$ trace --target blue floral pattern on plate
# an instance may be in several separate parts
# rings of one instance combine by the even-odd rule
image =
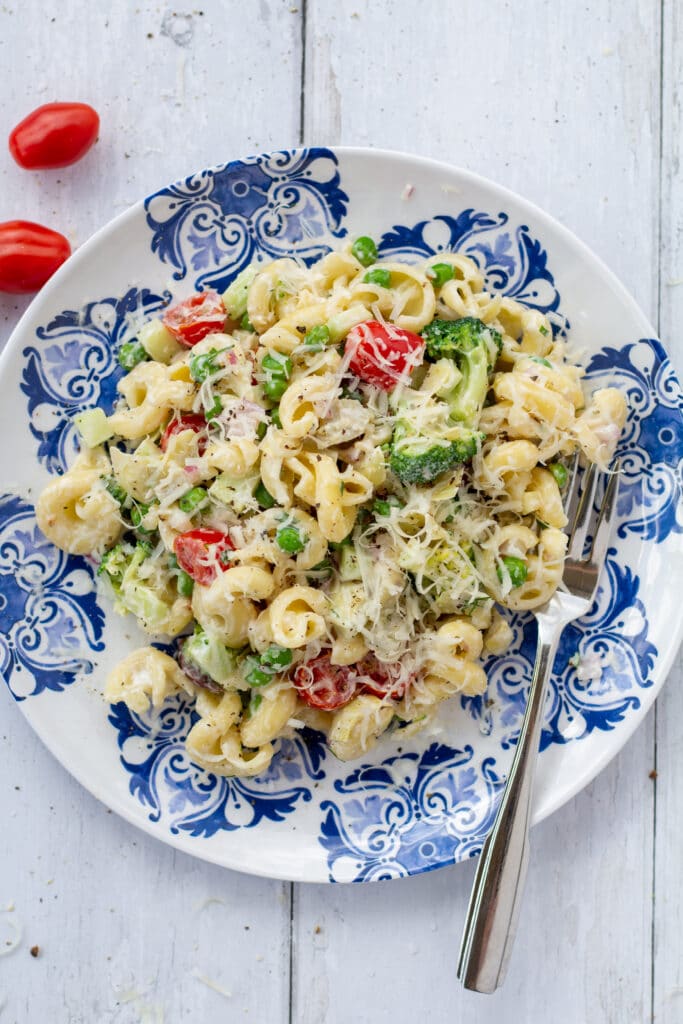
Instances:
[[[159,714],[136,715],[121,703],[112,707],[109,718],[117,733],[122,765],[130,775],[130,792],[146,807],[151,821],[163,819],[172,833],[185,832],[194,836],[209,837],[218,831],[257,826],[263,820],[279,822],[294,811],[300,801],[308,802],[312,799],[311,783],[324,777],[321,766],[326,753],[319,734],[309,732],[306,737],[283,741],[267,772],[255,778],[238,779],[218,777],[192,763],[185,752],[184,740],[196,718],[192,702],[182,695],[166,702]]]
[[[434,742],[417,751],[409,745],[377,763],[340,771],[317,734],[286,739],[267,773],[256,779],[220,779],[190,763],[183,745],[195,715],[185,698],[168,702],[157,717],[133,714],[123,704],[110,708],[109,719],[133,800],[169,834],[205,839],[244,828],[295,820],[305,803],[317,813],[318,842],[331,880],[369,880],[424,871],[475,854],[491,824],[506,764],[519,732],[536,631],[529,616],[511,616],[515,640],[510,655],[487,662],[490,682],[487,700],[461,698],[461,710],[484,736],[486,755],[464,742],[460,748]],[[272,154],[205,171],[153,195],[143,205],[152,251],[177,279],[195,287],[222,287],[255,257],[296,256],[309,264],[328,250],[331,240],[345,237],[348,200],[339,171],[338,157],[328,149],[314,149]],[[29,503],[8,494],[0,502],[0,666],[16,699],[61,690],[97,664],[105,619],[94,594],[92,569],[87,562],[56,551],[39,533]],[[616,544],[594,610],[563,635],[542,741],[544,748],[613,730],[640,706],[657,653],[648,631],[648,613],[637,565],[626,566]],[[135,324],[168,304],[170,293],[141,288],[61,312],[37,331],[38,343],[25,347],[21,387],[28,400],[29,424],[40,464],[51,473],[64,471],[76,452],[73,413],[99,404],[111,410],[121,372],[115,358],[117,348],[134,333]],[[620,499],[618,542],[633,538],[658,546],[682,531],[681,502],[683,427],[680,391],[659,342],[647,339],[594,354],[589,369],[594,385],[615,384],[628,392],[631,414],[621,445],[624,482]],[[380,252],[383,257],[422,257],[454,248],[472,257],[483,271],[488,288],[550,314],[556,332],[564,328],[560,295],[542,242],[507,213],[470,208],[394,226],[381,235]],[[581,663],[599,668],[583,676],[568,663],[578,651]]]
[[[174,276],[178,281],[191,274],[194,288],[214,287],[221,290],[258,255],[275,258],[293,255],[309,264],[329,250],[329,237],[342,238],[347,232],[341,225],[349,198],[341,188],[336,156],[329,150],[318,148],[291,152],[285,151],[244,161],[237,161],[203,172],[153,195],[145,201],[148,225],[153,231],[151,246],[163,261],[174,267]]]
[[[510,225],[508,215],[502,212],[494,215],[467,208],[457,216],[441,215],[429,220],[423,220],[412,226],[398,225],[383,235],[378,248],[381,256],[398,259],[423,258],[445,251],[456,251],[473,259],[484,273],[486,289],[493,293],[501,293],[541,312],[558,314],[560,299],[553,277],[548,268],[547,254],[539,240],[532,237],[526,225]]]
[[[614,557],[617,551],[610,549],[606,565],[606,581],[601,584],[593,609],[578,623],[572,623],[563,632],[549,689],[540,748],[544,750],[551,744],[576,740],[596,730],[609,730],[622,721],[630,710],[639,707],[638,692],[652,684],[648,677],[658,650],[647,639],[648,629],[644,606],[638,597],[639,579],[630,569],[620,567]],[[487,695],[462,699],[463,705],[478,719],[485,734],[496,733],[504,750],[515,745],[519,737],[535,655],[536,629],[532,616],[507,615],[514,637],[510,653],[502,657],[490,657],[484,665],[489,681]]]
[[[72,462],[78,450],[77,435],[72,419],[77,412],[100,405],[110,413],[116,398],[116,386],[123,372],[115,357],[122,342],[131,338],[136,322],[150,316],[168,303],[169,295],[160,296],[147,289],[131,289],[120,298],[104,298],[87,304],[80,310],[65,310],[36,332],[41,345],[26,348],[23,354],[26,359],[20,388],[28,398],[28,413],[31,432],[38,441],[38,459],[51,473],[62,472]]]
[[[607,347],[593,356],[586,371],[596,386],[616,385],[626,393],[631,412],[619,445],[622,474],[619,498],[619,537],[631,534],[660,543],[672,533],[683,533],[683,397],[670,362],[659,341],[655,339],[642,339],[619,349]]]
[[[478,853],[495,817],[497,795],[503,783],[496,771],[494,758],[486,759],[477,767],[471,745],[460,751],[444,744],[433,743],[421,754],[407,753],[389,757],[377,765],[365,765],[334,784],[338,799],[323,801],[320,810],[326,814],[321,826],[320,842],[327,853],[331,881],[372,881],[399,877],[462,860]]]
[[[104,615],[97,602],[93,587],[93,571],[84,559],[66,555],[48,542],[37,527],[32,507],[17,495],[2,495],[0,499],[0,616],[2,623],[0,638],[0,671],[15,699],[20,701],[48,690],[57,692],[93,670],[91,654],[103,650],[102,636]]]

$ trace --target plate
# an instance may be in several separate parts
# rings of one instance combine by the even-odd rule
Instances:
[[[572,344],[586,350],[593,384],[618,386],[628,394],[630,413],[621,444],[623,473],[618,523],[595,605],[587,616],[564,632],[547,701],[534,811],[536,822],[560,806],[597,774],[640,724],[667,674],[681,636],[682,619],[673,628],[665,609],[680,600],[679,573],[683,568],[681,486],[683,431],[680,390],[666,356],[646,319],[609,271],[563,227],[521,198],[474,175],[423,159],[376,151],[312,148],[273,153],[205,170],[148,197],[103,229],[77,251],[38,296],[18,325],[0,363],[6,443],[0,456],[0,669],[22,713],[59,761],[104,804],[155,837],[196,856],[242,871],[293,880],[367,881],[420,873],[476,855],[492,822],[520,728],[533,658],[535,628],[529,615],[511,617],[515,640],[510,654],[488,660],[489,689],[485,698],[455,698],[444,706],[435,728],[397,746],[397,736],[386,737],[362,763],[336,761],[316,734],[284,741],[267,774],[255,779],[219,779],[191,764],[182,745],[194,717],[190,705],[178,698],[153,717],[106,704],[101,693],[107,672],[127,651],[147,642],[132,620],[115,615],[95,593],[93,564],[55,550],[37,530],[32,505],[47,480],[70,463],[76,450],[73,414],[99,403],[111,408],[119,375],[115,351],[141,320],[200,287],[222,287],[259,253],[272,258],[293,254],[308,264],[348,237],[368,233],[380,241],[380,254],[409,260],[452,248],[468,254],[484,269],[487,287],[548,313],[559,327],[570,324]]]

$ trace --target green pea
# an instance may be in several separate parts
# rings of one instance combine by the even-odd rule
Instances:
[[[275,645],[271,645],[261,656],[261,662],[269,666],[276,668],[286,668],[292,663],[292,654],[291,650]]]
[[[189,363],[190,376],[195,382],[200,383],[204,382],[207,378],[214,375],[220,371],[220,367],[215,362],[215,357],[226,349],[220,350],[212,349],[207,353],[191,356]]]
[[[216,394],[214,397],[214,401],[211,407],[205,410],[205,417],[208,422],[219,416],[223,409],[223,403],[220,395]]]
[[[184,597],[191,597],[194,589],[194,581],[192,577],[183,570],[180,570],[176,582],[177,589],[179,594]]]
[[[209,500],[209,496],[205,488],[197,486],[193,488],[180,498],[178,504],[180,509],[184,512],[190,514],[195,512],[206,505]]]
[[[552,463],[547,467],[553,476],[560,489],[564,488],[567,482],[568,476],[568,469],[561,463]]]
[[[254,657],[249,657],[245,659],[244,667],[245,669],[244,675],[246,682],[253,686],[257,687],[265,685],[271,681],[273,673],[266,670],[262,667],[260,661]]]
[[[260,506],[265,509],[270,509],[276,504],[275,500],[260,481],[254,493],[254,495]]]
[[[261,365],[266,374],[263,384],[264,392],[268,398],[274,401],[279,401],[287,387],[287,383],[292,371],[292,363],[289,357],[277,352],[269,352],[264,357]]]
[[[352,255],[365,267],[369,266],[377,260],[378,254],[377,245],[371,237],[367,236],[360,236],[354,242],[351,248]]]
[[[375,284],[388,289],[391,285],[391,271],[381,268],[375,268],[364,275],[363,279],[364,283]]]
[[[322,351],[330,341],[330,333],[329,328],[325,325],[320,325],[311,329],[306,335],[304,339],[304,345],[312,351]]]
[[[137,503],[130,509],[130,520],[133,527],[142,529],[141,524],[142,520],[149,511],[149,506],[143,503]]]
[[[453,279],[455,275],[454,268],[450,263],[434,263],[427,272],[427,276],[432,280],[435,287],[440,287],[448,281]]]
[[[296,554],[304,550],[306,543],[306,539],[301,536],[297,527],[291,525],[281,527],[276,534],[276,542],[281,549],[287,553],[292,554]]]
[[[120,366],[128,372],[141,362],[146,361],[149,357],[143,345],[138,341],[134,341],[123,344],[119,350],[117,358]]]
[[[121,505],[125,503],[128,497],[127,493],[116,480],[116,479],[112,477],[107,479],[105,486],[107,490],[116,501]]]
[[[512,556],[502,556],[501,560],[509,576],[513,588],[519,587],[526,581],[528,574],[528,568],[526,562],[519,558]],[[498,565],[497,572],[499,580],[503,582],[503,570]]]

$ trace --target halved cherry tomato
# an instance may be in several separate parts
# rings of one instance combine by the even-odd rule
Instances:
[[[399,663],[392,664],[380,662],[373,654],[369,654],[353,667],[357,674],[364,691],[372,694],[382,699],[389,697],[393,700],[401,700],[411,682],[410,677],[398,683],[401,673],[401,667]]]
[[[334,710],[347,704],[354,696],[357,686],[356,678],[351,668],[347,666],[331,665],[329,653],[323,652],[316,658],[299,666],[294,673],[293,682],[301,699],[311,707],[326,710]]]
[[[18,294],[31,293],[39,290],[69,256],[71,252],[70,244],[64,236],[41,225],[32,222],[16,220],[0,224],[0,291]]]
[[[209,334],[223,331],[227,318],[227,314],[220,296],[215,290],[208,290],[189,297],[167,310],[162,319],[165,326],[172,333],[179,343],[187,347],[192,347]]]
[[[200,433],[206,429],[207,425],[204,415],[198,414],[184,414],[171,420],[167,426],[160,440],[160,446],[162,451],[166,451],[171,437],[186,430],[191,430],[196,433]],[[200,456],[203,455],[208,441],[203,437],[198,440],[198,452]]]
[[[25,169],[47,169],[67,166],[81,159],[97,140],[100,123],[98,114],[91,106],[81,103],[49,103],[34,110],[14,128],[9,137],[9,149],[16,162]]]
[[[418,335],[390,324],[383,324],[376,321],[366,321],[354,327],[346,337],[345,352],[352,352],[349,370],[362,380],[386,391],[392,391],[401,380],[405,381],[409,375],[422,361],[425,345],[424,340]]]
[[[208,585],[216,578],[218,567],[224,572],[229,566],[229,560],[222,557],[227,550],[234,550],[235,546],[229,536],[217,530],[197,528],[186,532],[177,536],[173,545],[178,565],[200,585]]]

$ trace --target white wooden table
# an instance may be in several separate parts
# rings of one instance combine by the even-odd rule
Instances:
[[[415,152],[459,164],[519,191],[566,223],[612,267],[659,329],[678,369],[683,372],[683,211],[682,160],[683,10],[679,0],[595,0],[590,4],[526,0],[421,0],[200,0],[175,9],[140,0],[88,5],[70,0],[7,0],[0,8],[0,136],[37,104],[56,99],[85,99],[101,111],[102,133],[96,152],[73,169],[32,175],[17,169],[6,150],[0,152],[0,219],[31,218],[65,230],[75,246],[136,199],[196,169],[249,153],[303,143],[372,145]],[[681,819],[683,760],[683,665],[680,659],[656,707],[624,750],[586,791],[534,831],[529,887],[506,988],[491,998],[463,992],[455,978],[456,956],[474,864],[408,880],[361,887],[294,886],[231,873],[176,853],[116,818],[77,785],[36,740],[4,688],[0,689],[0,907],[0,952],[17,924],[23,940],[0,964],[0,1021],[22,1024],[156,1024],[208,1020],[311,1024],[402,1024],[410,1021],[533,1024],[680,1024],[683,1020],[683,830]],[[0,335],[8,335],[27,302],[0,295]]]

